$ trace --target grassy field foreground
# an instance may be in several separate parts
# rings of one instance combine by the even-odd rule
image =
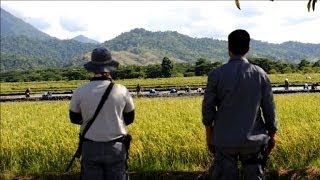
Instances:
[[[129,166],[130,171],[146,172],[165,171],[205,171],[209,166],[211,159],[205,147],[204,127],[201,123],[201,97],[195,98],[178,98],[134,99],[136,106],[136,121],[128,128],[133,137],[133,143],[131,147]],[[34,102],[12,103],[1,103],[1,137],[0,160],[0,170],[2,178],[9,178],[14,176],[32,174],[39,174],[51,172],[63,172],[66,166],[76,149],[78,137],[78,126],[71,124],[68,118],[68,100],[58,102]],[[277,144],[268,164],[268,168],[279,171],[290,169],[296,170],[303,169],[313,169],[320,172],[320,94],[300,94],[296,95],[275,95],[280,130],[277,135]],[[79,161],[77,161],[71,171],[79,172]]]

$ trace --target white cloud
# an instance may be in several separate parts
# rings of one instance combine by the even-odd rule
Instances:
[[[61,39],[72,38],[80,33],[90,38],[96,39],[101,42],[111,39],[124,32],[126,32],[134,28],[143,28],[154,31],[163,31],[167,30],[176,31],[194,37],[210,37],[216,39],[226,39],[228,34],[235,29],[240,28],[247,29],[253,38],[259,40],[277,43],[291,40],[305,42],[316,43],[320,43],[320,36],[316,35],[320,30],[319,4],[316,8],[316,12],[307,12],[307,1],[240,1],[242,10],[238,10],[233,1],[142,1],[135,2],[131,1],[62,1],[1,1],[1,7],[29,23],[39,27],[40,22],[49,24],[51,26],[41,29],[45,32]],[[67,25],[75,25],[71,27],[66,26],[62,27],[61,22],[62,21],[73,20]]]
[[[60,17],[60,23],[61,27],[65,29],[67,31],[73,32],[86,31],[88,29],[86,24],[85,23],[81,21],[81,17]]]

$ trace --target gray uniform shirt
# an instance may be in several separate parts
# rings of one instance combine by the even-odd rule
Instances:
[[[277,131],[277,122],[275,112],[275,108],[272,90],[270,82],[266,74],[263,69],[255,65],[251,64],[243,57],[231,59],[228,62],[215,70],[210,72],[208,76],[208,81],[204,96],[202,107],[203,125],[208,126],[213,125],[212,144],[221,147],[256,147],[267,143],[269,138],[268,133],[273,133]]]

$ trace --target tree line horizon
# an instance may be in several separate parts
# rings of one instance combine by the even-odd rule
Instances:
[[[120,65],[116,71],[112,72],[112,76],[114,80],[121,79],[148,78],[160,78],[181,77],[204,76],[208,74],[210,70],[215,69],[224,63],[220,61],[210,61],[204,58],[200,58],[194,63],[175,63],[167,57],[164,57],[161,64],[137,65]],[[69,67],[67,68],[51,68],[35,70],[1,72],[0,82],[24,82],[41,81],[86,80],[90,79],[92,77],[92,73],[88,72],[82,67]],[[303,59],[298,63],[294,63],[278,61],[273,61],[266,58],[248,58],[249,62],[259,66],[268,74],[279,74],[302,73],[302,74],[309,73],[320,73],[320,59],[314,62]]]

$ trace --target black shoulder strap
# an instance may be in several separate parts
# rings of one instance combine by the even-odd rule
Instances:
[[[81,136],[83,139],[88,130],[91,126],[98,115],[100,111],[108,97],[111,91],[114,84],[111,82],[109,86],[107,88],[101,99],[92,119],[91,118],[85,127],[81,135]]]

